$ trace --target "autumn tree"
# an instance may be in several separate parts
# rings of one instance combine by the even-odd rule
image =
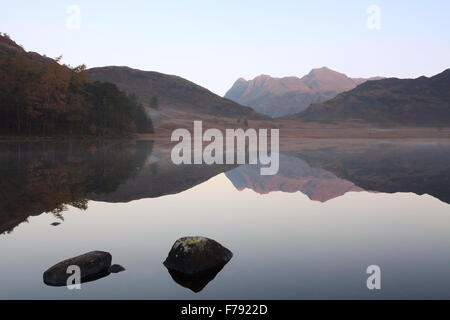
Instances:
[[[34,54],[29,54],[7,37],[0,35],[0,132],[4,134],[67,135],[75,135],[126,136],[136,132],[142,133],[153,132],[152,123],[144,108],[138,101],[136,97],[129,97],[112,83],[89,82],[85,64],[73,68],[66,65],[61,65],[62,56],[52,59]],[[157,106],[157,98],[151,102]]]

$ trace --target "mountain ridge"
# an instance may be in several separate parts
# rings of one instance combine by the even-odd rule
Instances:
[[[422,126],[450,125],[450,68],[434,76],[430,77],[423,76],[415,79],[407,79],[389,78],[376,81],[368,81],[349,91],[340,94],[329,101],[312,105],[304,111],[284,118],[289,119],[299,119],[309,121],[323,121],[356,120],[373,123]]]
[[[289,76],[280,78],[262,74],[248,81],[243,78],[239,78],[228,91],[224,97],[241,104],[250,106],[255,110],[274,118],[296,113],[304,110],[313,103],[325,101],[335,97],[339,93],[352,89],[364,82],[370,80],[377,80],[382,77],[364,78],[351,78],[342,73],[337,72],[326,67],[322,67],[313,69],[306,75],[301,78],[294,76]]]
[[[122,90],[130,94],[135,94],[141,103],[147,107],[151,108],[150,102],[155,96],[158,101],[158,109],[167,116],[197,119],[204,115],[208,115],[214,117],[218,116],[239,119],[243,118],[263,120],[269,118],[248,107],[239,105],[239,104],[228,99],[220,97],[209,90],[179,76],[165,74],[153,71],[144,71],[123,66],[108,66],[92,68],[87,70],[90,79],[97,81],[106,81],[114,83]]]

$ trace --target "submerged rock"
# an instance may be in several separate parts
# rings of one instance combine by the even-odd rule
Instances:
[[[224,266],[233,256],[232,252],[214,240],[202,237],[185,237],[176,241],[168,255],[164,263],[164,264],[168,269],[190,275],[195,275],[199,273],[206,272],[221,266]]]
[[[116,264],[112,265],[109,269],[109,272],[112,273],[118,273],[122,272],[126,270],[123,266]]]
[[[109,268],[110,269],[112,258],[111,254],[107,252],[98,251],[94,251],[72,258],[68,259],[58,263],[44,272],[43,277],[44,283],[51,286],[66,286],[68,277],[72,275],[67,273],[68,266],[78,266],[81,271],[81,282],[88,282],[102,278],[110,274]]]
[[[194,275],[190,275],[179,272],[174,270],[168,269],[168,271],[173,280],[180,285],[189,289],[196,293],[200,292],[206,287],[208,283],[212,281],[221,270],[223,269],[224,265],[222,265],[214,269]]]

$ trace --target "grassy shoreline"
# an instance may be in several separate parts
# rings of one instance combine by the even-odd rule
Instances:
[[[207,121],[203,121],[203,131],[210,128],[216,128],[221,130],[224,134],[226,129],[232,129],[241,128],[245,130],[252,128],[257,130],[261,128],[274,129],[280,129],[280,140],[299,139],[450,139],[450,127],[437,127],[377,126],[376,124],[348,122],[328,124],[314,122],[310,122],[287,120],[248,120],[248,127],[243,126],[230,119],[224,119],[219,122]],[[109,136],[75,135],[70,136],[61,134],[52,136],[4,135],[0,135],[0,141],[80,141],[127,140],[160,140],[170,142],[171,135],[174,130],[180,128],[185,128],[192,132],[194,121],[190,119],[174,119],[176,120],[162,122],[159,126],[155,127],[155,133],[143,134],[134,134],[126,136],[109,135]]]

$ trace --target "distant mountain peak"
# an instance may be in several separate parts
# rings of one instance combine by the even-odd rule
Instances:
[[[310,72],[310,73],[327,72],[334,72],[338,73],[337,72],[325,66],[318,68],[313,68]]]
[[[271,75],[263,74],[260,75],[256,77],[252,80],[250,82],[256,83],[254,82],[258,83],[273,79],[275,79],[270,76]]]
[[[262,74],[248,81],[240,77],[229,90],[224,97],[239,103],[251,107],[256,111],[263,113],[272,117],[278,117],[296,113],[306,109],[310,104],[325,101],[333,98],[339,93],[350,90],[362,83],[368,80],[363,78],[353,79],[343,74],[324,66],[312,69],[308,74],[301,78],[293,76],[280,78],[270,76],[266,74]]]
[[[313,69],[310,73],[302,78],[307,86],[314,90],[325,91],[330,91],[341,92],[346,91],[352,89],[356,86],[355,82],[344,74],[337,72],[326,67],[321,68]]]

